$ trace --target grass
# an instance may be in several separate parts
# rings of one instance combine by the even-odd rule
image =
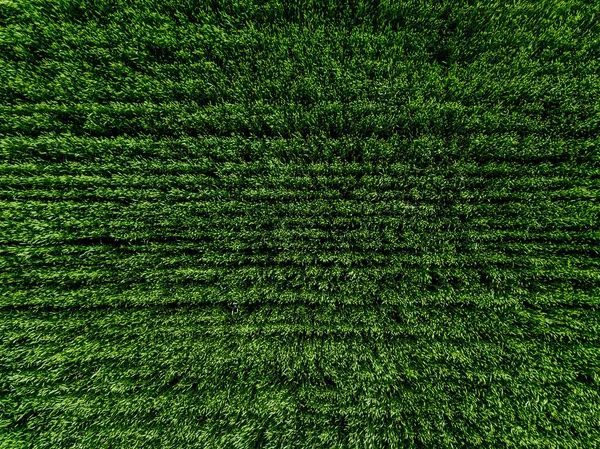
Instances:
[[[408,1],[116,0],[3,0],[0,9],[0,448],[268,448],[595,448],[600,439],[600,3],[593,1]]]

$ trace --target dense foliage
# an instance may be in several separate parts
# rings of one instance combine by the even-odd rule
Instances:
[[[0,449],[19,448],[453,448],[466,447],[593,448],[600,439],[600,2],[579,0],[450,1],[218,0],[1,0],[0,13]]]

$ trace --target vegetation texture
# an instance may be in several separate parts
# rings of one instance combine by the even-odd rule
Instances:
[[[0,0],[0,448],[138,448],[311,449],[512,447],[533,448],[595,448],[600,436],[600,2],[579,0],[448,1],[252,0]]]

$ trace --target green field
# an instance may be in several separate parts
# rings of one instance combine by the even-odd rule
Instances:
[[[0,0],[0,448],[205,449],[600,448],[600,1],[575,0],[449,1],[330,0]]]

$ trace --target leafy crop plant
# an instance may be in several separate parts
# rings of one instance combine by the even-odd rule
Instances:
[[[0,0],[0,449],[198,449],[600,448],[600,2],[596,0],[435,1],[431,0]]]

